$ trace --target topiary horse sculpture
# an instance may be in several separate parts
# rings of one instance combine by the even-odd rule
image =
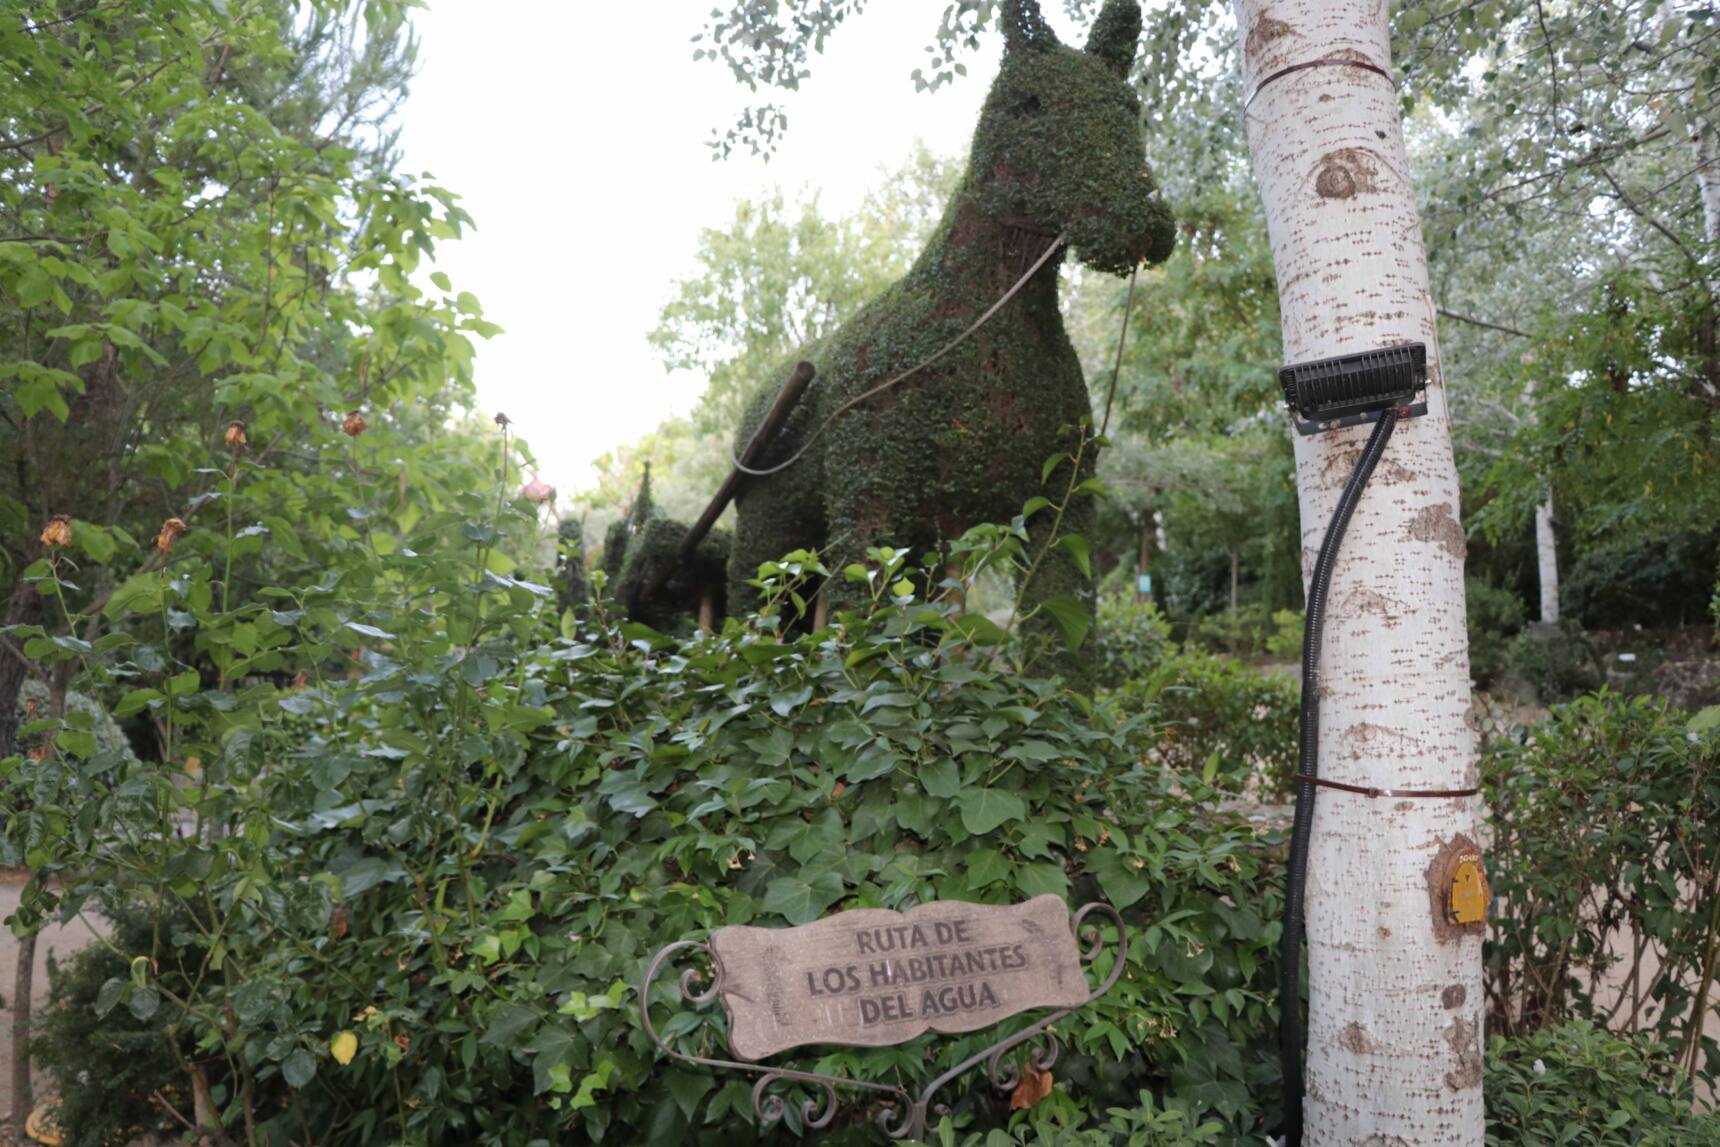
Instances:
[[[1063,234],[1084,265],[1115,274],[1169,256],[1175,227],[1146,166],[1135,95],[1126,81],[1142,24],[1137,0],[1107,0],[1083,51],[1062,46],[1044,23],[1035,0],[1004,0],[1006,54],[975,131],[968,168],[932,238],[909,272],[838,331],[801,352],[817,370],[807,391],[756,464],[763,472],[805,451],[786,469],[741,482],[729,572],[729,608],[739,610],[757,601],[750,580],[760,564],[797,549],[818,549],[833,570],[860,559],[866,546],[884,543],[925,551],[983,521],[1009,521],[1042,486],[1042,463],[1070,447],[1058,432],[1091,415],[1083,372],[1063,325],[1057,300],[1058,253],[1042,265],[988,322],[911,379],[845,410],[858,396],[935,355],[993,307]],[[1060,550],[1048,555],[1024,593],[1028,605],[1073,591],[1091,605],[1091,580]],[[774,387],[753,401],[737,438],[746,444],[772,404]],[[1046,514],[1028,521],[1035,545],[1045,545]],[[1064,526],[1080,533],[1087,519],[1078,511]],[[1086,450],[1081,477],[1091,474],[1094,452]],[[841,579],[832,579],[826,593],[842,594]]]

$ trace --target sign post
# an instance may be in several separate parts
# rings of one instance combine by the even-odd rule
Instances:
[[[782,1096],[768,1093],[773,1084],[795,1082],[816,1085],[824,1094],[801,1105],[803,1119],[813,1130],[827,1126],[837,1111],[837,1086],[874,1092],[881,1101],[877,1122],[893,1139],[923,1138],[932,1097],[941,1087],[986,1060],[993,1084],[1007,1091],[1019,1081],[1019,1068],[1003,1062],[1004,1053],[1031,1040],[1044,1040],[1029,1053],[1037,1070],[1050,1069],[1059,1048],[1048,1026],[1107,992],[1123,971],[1127,937],[1121,917],[1109,904],[1090,903],[1071,915],[1059,897],[1047,894],[1014,906],[935,901],[905,911],[859,908],[786,930],[734,925],[714,930],[708,942],[680,941],[660,950],[647,967],[639,995],[643,1026],[662,1052],[685,1062],[758,1074],[753,1094],[754,1115],[765,1125],[780,1120],[786,1108]],[[1039,1007],[1058,1010],[956,1065],[927,1084],[916,1099],[897,1086],[764,1065],[756,1061],[789,1049],[813,1044],[870,1047],[894,1046],[926,1032],[970,1032]],[[661,1039],[649,1016],[653,982],[673,956],[703,955],[709,971],[690,965],[679,976],[680,999],[697,1007],[719,999],[728,1019],[728,1044],[736,1060],[711,1059],[682,1053]],[[1114,929],[1114,958],[1108,974],[1096,990],[1089,987],[1084,969],[1109,947],[1094,915],[1108,920]]]

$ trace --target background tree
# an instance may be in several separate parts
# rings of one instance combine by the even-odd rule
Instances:
[[[199,528],[222,517],[247,467],[265,459],[307,476],[379,466],[397,473],[401,487],[443,480],[435,465],[376,454],[394,419],[406,439],[444,422],[470,393],[471,333],[490,334],[477,302],[437,274],[431,298],[407,280],[438,240],[456,237],[467,220],[450,193],[397,174],[389,122],[417,50],[400,3],[266,1],[240,5],[180,0],[147,7],[46,2],[15,5],[0,22],[0,54],[9,62],[0,102],[0,454],[0,578],[7,588],[5,670],[0,673],[0,759],[15,751],[17,690],[24,674],[52,675],[21,635],[47,632],[72,642],[67,614],[49,608],[42,560],[75,551],[83,568],[57,592],[70,611],[95,617],[132,570],[166,566],[179,527]],[[267,536],[302,560],[303,517],[283,512],[222,544],[220,602],[225,609],[248,597],[247,559]],[[32,940],[25,936],[14,997],[18,1035],[28,1026]],[[15,1056],[16,1118],[28,1114],[28,1056]],[[202,650],[190,660],[232,673],[231,651]],[[285,507],[304,503],[288,484],[274,488]],[[195,467],[210,451],[231,461],[226,468]],[[64,518],[69,540],[43,528]]]
[[[730,469],[730,443],[748,397],[771,379],[785,380],[798,350],[834,329],[901,275],[925,241],[960,173],[960,164],[918,146],[899,168],[885,173],[850,215],[828,218],[815,195],[787,196],[779,189],[761,198],[736,202],[733,221],[726,230],[706,229],[699,241],[696,273],[678,282],[650,338],[666,370],[698,371],[709,380],[698,405],[688,414],[667,419],[651,432],[598,458],[596,484],[576,500],[596,531],[627,510],[640,485],[645,464],[652,464],[654,498],[669,518],[686,522],[698,517]]]

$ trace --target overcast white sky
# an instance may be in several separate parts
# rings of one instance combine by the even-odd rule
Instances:
[[[478,224],[475,235],[442,247],[436,266],[452,275],[456,289],[472,290],[507,333],[478,346],[477,387],[484,413],[505,411],[523,432],[547,479],[566,494],[589,483],[591,460],[691,406],[704,380],[666,374],[644,341],[675,279],[689,271],[701,228],[726,224],[734,201],[771,187],[819,189],[832,212],[850,209],[883,168],[899,165],[919,137],[938,154],[962,155],[1001,49],[995,38],[967,59],[970,75],[935,94],[915,93],[909,73],[922,64],[946,0],[877,0],[830,39],[803,91],[789,98],[791,128],[770,164],[740,154],[713,164],[706,142],[748,99],[723,66],[693,61],[691,44],[714,0],[434,0],[418,17],[422,68],[402,112],[405,171],[429,173],[460,196]]]

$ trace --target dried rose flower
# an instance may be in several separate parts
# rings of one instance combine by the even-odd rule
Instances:
[[[355,438],[363,434],[367,428],[367,421],[360,412],[354,411],[347,415],[342,425],[342,431],[349,436]]]
[[[175,516],[167,519],[162,525],[156,539],[156,546],[163,553],[171,552],[174,542],[190,528],[183,519]]]
[[[70,517],[62,514],[53,516],[42,531],[40,539],[43,544],[51,548],[58,548],[72,544],[72,530]]]
[[[237,449],[246,445],[248,440],[244,423],[239,421],[233,421],[228,425],[224,437],[225,444],[232,449]]]

